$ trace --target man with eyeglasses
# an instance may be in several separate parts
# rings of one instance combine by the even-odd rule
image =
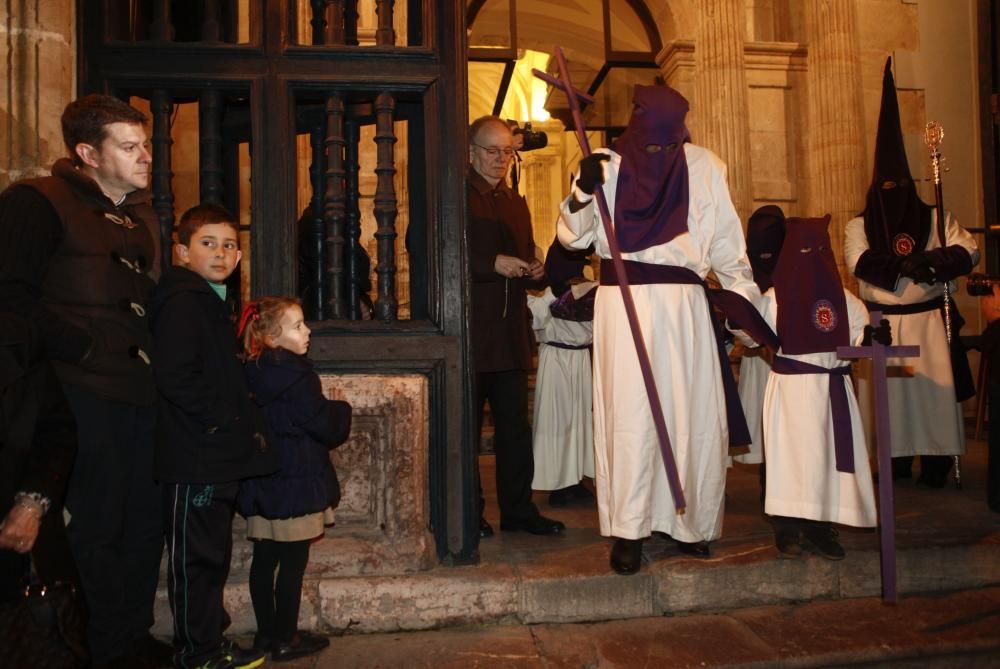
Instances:
[[[489,401],[495,427],[496,483],[502,530],[544,535],[560,534],[564,529],[563,523],[541,516],[531,499],[533,471],[532,434],[528,416],[527,375],[532,365],[532,338],[526,295],[527,288],[544,288],[544,268],[536,257],[529,210],[524,198],[510,189],[506,182],[510,162],[515,152],[514,137],[505,122],[493,115],[475,120],[470,127],[469,167],[467,179],[468,231],[470,267],[472,282],[472,349],[476,371],[478,423],[481,429],[484,402]],[[493,529],[482,515],[484,501],[480,492],[480,537],[492,537]]]
[[[66,490],[67,535],[89,611],[88,638],[94,666],[170,666],[171,648],[149,636],[163,544],[159,490],[154,482],[152,469],[156,395],[151,368],[151,335],[144,305],[159,273],[158,228],[148,189],[151,158],[144,126],[147,116],[123,101],[108,95],[89,95],[68,104],[60,120],[68,156],[55,162],[51,176],[17,182],[0,195],[0,310],[29,316],[40,329],[47,358],[51,359],[76,422],[78,449]],[[34,500],[43,512],[49,500]]]

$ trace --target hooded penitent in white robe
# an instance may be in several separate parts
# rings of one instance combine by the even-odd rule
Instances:
[[[687,506],[684,514],[677,514],[669,488],[652,417],[619,287],[601,285],[596,299],[594,325],[594,403],[595,476],[601,534],[626,539],[645,538],[655,529],[684,542],[710,541],[721,537],[728,442],[728,428],[716,341],[703,288],[698,285],[650,284],[632,285],[631,289],[657,386]],[[683,144],[689,179],[687,231],[665,243],[622,255],[626,260],[688,268],[702,278],[713,270],[723,288],[739,293],[756,306],[761,298],[750,269],[743,232],[727,188],[724,163],[709,150],[690,144]],[[593,243],[600,258],[612,257],[595,202],[573,213],[568,208],[571,197],[584,204],[593,198],[576,187],[562,205],[557,238],[567,248],[583,249]],[[614,212],[620,155],[605,149],[612,159],[604,163],[604,191],[610,211]]]
[[[571,321],[553,316],[549,308],[556,298],[548,287],[541,296],[528,295],[528,306],[532,314],[532,327],[539,345],[539,360],[535,386],[533,429],[534,474],[532,488],[538,490],[557,490],[578,484],[584,476],[594,478],[594,463],[591,354],[588,348],[570,349],[558,347],[551,343],[588,347],[592,342],[593,321]],[[592,282],[576,285],[571,290],[581,295],[596,285]]]
[[[912,314],[884,315],[891,325],[894,345],[920,345],[920,357],[887,360],[890,370],[888,387],[893,456],[965,454],[965,441],[962,406],[956,399],[950,352],[940,309]],[[943,285],[916,283],[908,277],[900,276],[892,292],[858,279],[858,297],[867,302],[895,305],[915,304],[938,298],[943,294]],[[849,222],[845,231],[844,260],[848,270],[853,273],[860,257],[868,248],[863,217],[857,217]],[[968,251],[974,265],[978,263],[979,253],[974,239],[949,213],[946,217],[946,246],[959,245]],[[874,435],[874,413],[869,380],[865,372],[859,380],[859,395],[867,434]],[[940,248],[934,212],[931,230],[925,250]]]
[[[845,384],[850,411],[855,473],[836,471],[833,420],[830,402],[830,376],[825,374],[780,374],[771,372],[764,392],[763,435],[767,470],[765,514],[809,519],[870,528],[876,524],[876,509],[867,449],[858,406],[849,376],[833,376],[833,382]],[[869,318],[864,303],[845,289],[851,343],[859,345]],[[849,365],[848,361],[840,360],[834,351],[793,355],[779,351],[777,355],[828,369]],[[773,289],[763,295],[761,311],[767,323],[776,328],[778,307]]]

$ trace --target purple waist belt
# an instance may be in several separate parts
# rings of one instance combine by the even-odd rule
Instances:
[[[660,265],[623,260],[629,285],[660,284],[679,284],[700,285],[705,290],[709,322],[713,324],[725,398],[730,447],[746,446],[752,442],[751,437],[739,398],[736,384],[722,338],[722,333],[712,311],[712,298],[706,282],[694,272],[686,268],[667,265]],[[613,264],[610,260],[602,259],[600,269],[600,284],[604,286],[619,285]],[[734,321],[745,323],[748,319],[741,313],[744,317],[726,315]],[[752,311],[754,306],[744,300]],[[726,312],[725,305],[718,305]]]
[[[850,365],[841,366],[830,369],[786,357],[775,356],[771,371],[778,374],[792,375],[811,374],[824,374],[829,376],[829,394],[833,423],[836,466],[837,471],[848,473],[855,473],[852,430],[847,393],[844,381],[835,377],[847,377],[851,369]]]

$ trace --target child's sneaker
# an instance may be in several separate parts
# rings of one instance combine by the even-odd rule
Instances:
[[[218,654],[198,667],[198,669],[253,669],[264,664],[266,657],[266,651],[255,649],[244,650],[234,642],[227,640],[223,644]]]

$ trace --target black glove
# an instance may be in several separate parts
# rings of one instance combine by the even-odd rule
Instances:
[[[891,326],[887,319],[882,319],[877,327],[869,325],[865,326],[862,344],[864,346],[871,346],[873,341],[877,342],[885,346],[891,346],[892,342]]]
[[[931,285],[936,282],[936,274],[932,266],[930,258],[922,252],[915,252],[905,257],[900,266],[900,274],[910,278],[917,283],[922,283]]]
[[[604,183],[603,166],[604,161],[610,160],[610,155],[603,153],[594,153],[582,159],[579,164],[579,176],[576,183],[580,190],[587,194],[592,195],[597,185]]]

